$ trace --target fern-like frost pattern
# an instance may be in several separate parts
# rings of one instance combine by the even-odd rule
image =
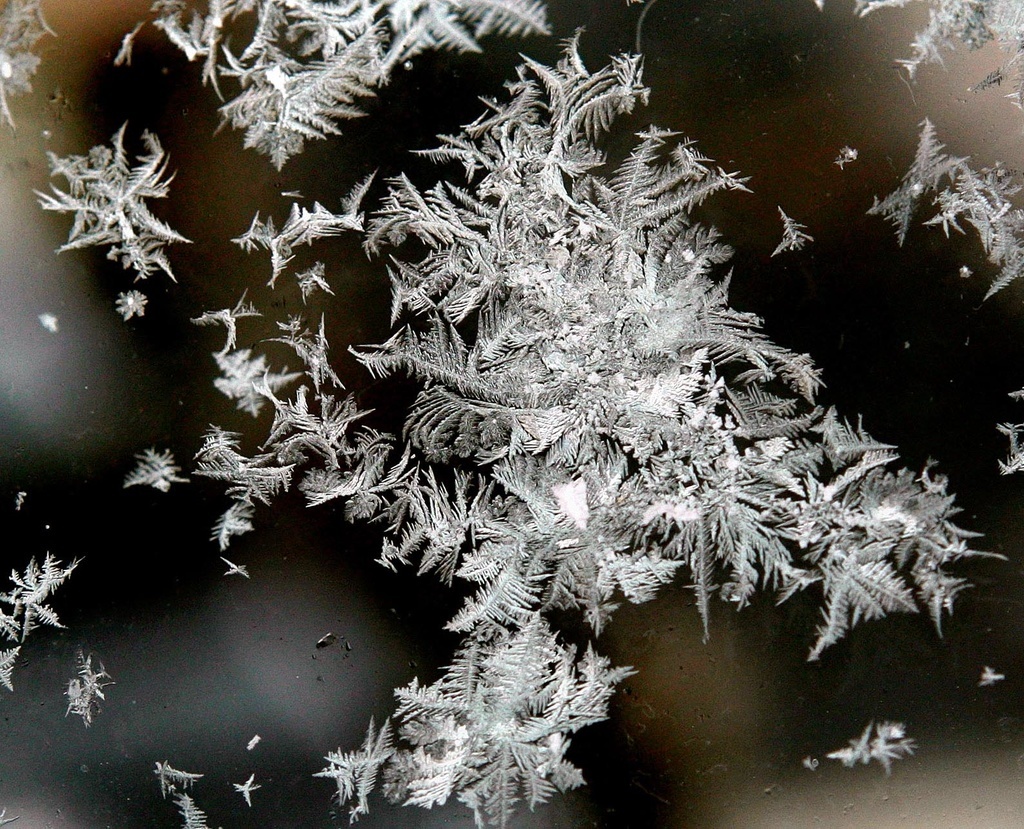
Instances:
[[[0,594],[0,639],[19,643],[13,647],[0,650],[0,684],[13,692],[13,671],[26,637],[41,624],[57,628],[64,628],[56,612],[48,603],[51,594],[67,580],[79,563],[77,558],[66,567],[48,552],[40,565],[33,556],[22,574],[13,569],[10,574],[11,589]]]
[[[181,0],[159,0],[153,5],[154,23],[191,61],[202,60],[202,78],[223,98],[222,81],[231,78],[239,91],[220,108],[224,122],[244,131],[244,145],[269,156],[278,169],[304,148],[306,141],[340,134],[339,122],[364,115],[362,103],[387,81],[396,68],[427,49],[480,52],[479,38],[492,34],[515,36],[548,32],[545,7],[541,0],[362,0],[336,3],[292,2],[285,0],[210,0],[203,13]],[[232,51],[229,34],[251,31],[251,38],[241,51]],[[122,51],[128,53],[134,31]]]
[[[742,607],[761,588],[775,588],[781,601],[807,588],[822,592],[823,616],[809,658],[817,659],[852,627],[892,612],[928,611],[938,626],[964,583],[947,568],[971,552],[943,478],[892,468],[898,455],[863,430],[813,405],[821,379],[808,357],[778,347],[761,332],[759,319],[729,307],[726,283],[714,274],[731,254],[712,231],[691,219],[692,209],[717,192],[745,189],[744,180],[699,155],[692,142],[653,127],[639,134],[636,149],[609,175],[598,142],[615,118],[647,100],[638,57],[623,55],[596,73],[585,68],[573,38],[556,67],[525,60],[505,102],[487,101],[487,113],[424,155],[462,166],[466,184],[447,181],[424,190],[400,175],[367,227],[369,251],[392,250],[393,337],[355,352],[375,378],[404,372],[424,384],[405,423],[407,457],[378,505],[389,529],[380,560],[391,567],[409,563],[469,592],[447,628],[464,636],[455,660],[438,683],[398,690],[397,725],[371,732],[361,752],[334,755],[340,796],[354,802],[353,818],[367,810],[367,790],[381,773],[388,798],[428,807],[455,794],[473,810],[478,822],[506,826],[517,803],[536,804],[580,780],[561,755],[574,728],[601,718],[610,688],[624,676],[593,653],[573,656],[548,628],[544,615],[555,608],[580,613],[597,635],[622,599],[646,602],[682,571],[693,583],[706,626],[714,592]],[[563,697],[557,717],[545,721],[548,688],[574,688],[574,671],[593,677],[578,717]],[[403,254],[412,239],[426,255],[412,261]]]

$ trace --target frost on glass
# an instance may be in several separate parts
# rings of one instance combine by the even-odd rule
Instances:
[[[93,654],[86,655],[79,649],[76,654],[76,676],[68,681],[65,695],[68,701],[65,717],[71,714],[79,716],[87,728],[91,725],[94,717],[99,711],[100,701],[105,700],[104,688],[115,683],[97,659],[97,667],[93,666]]]
[[[224,122],[245,131],[244,144],[268,156],[278,169],[303,149],[306,141],[340,134],[339,122],[364,115],[363,102],[387,81],[396,68],[425,50],[481,51],[480,39],[488,35],[518,36],[548,32],[545,4],[537,0],[360,0],[336,3],[290,2],[283,0],[212,0],[208,3],[160,0],[153,5],[153,22],[190,61],[202,61],[202,77],[224,101],[221,112]],[[128,61],[135,29],[122,46],[123,62]]]
[[[38,41],[46,34],[53,34],[43,15],[42,0],[9,0],[0,11],[0,117],[13,129],[15,125],[8,101],[11,97],[31,92],[31,80],[40,64],[40,58],[34,51]]]
[[[1015,199],[1022,190],[1019,173],[1000,164],[975,168],[968,158],[953,157],[944,152],[944,145],[937,140],[935,126],[927,118],[922,124],[915,158],[898,188],[883,199],[876,198],[868,213],[885,217],[895,225],[899,244],[904,243],[912,221],[924,204],[930,215],[921,222],[926,226],[940,227],[947,238],[952,235],[966,235],[977,240],[991,265],[990,284],[982,300],[988,300],[1024,276],[1024,210],[1017,206]],[[1002,474],[1010,474],[1024,469],[1024,453],[1021,446],[1024,424],[998,424],[998,430],[1010,439],[1009,457],[998,465]],[[966,265],[961,265],[960,276],[970,277],[973,271]],[[1014,400],[1024,398],[1024,389],[1009,393]]]
[[[619,54],[598,70],[584,65],[576,35],[553,66],[525,57],[501,98],[483,100],[481,116],[420,154],[441,169],[433,186],[402,173],[359,180],[337,207],[292,203],[283,221],[257,214],[234,242],[247,252],[269,254],[269,289],[293,276],[302,295],[301,313],[270,321],[271,337],[239,348],[238,330],[262,314],[245,294],[232,307],[204,312],[193,323],[224,328],[214,385],[266,430],[261,442],[215,424],[201,437],[191,473],[223,484],[228,504],[209,532],[221,554],[288,490],[296,489],[310,508],[331,503],[349,520],[379,529],[381,565],[408,568],[453,590],[461,602],[444,625],[455,641],[448,663],[431,682],[416,679],[396,690],[392,715],[371,720],[362,745],[327,751],[321,772],[353,819],[368,813],[376,789],[394,803],[430,808],[456,798],[480,824],[508,825],[518,808],[533,808],[585,781],[569,750],[579,729],[607,718],[614,691],[632,671],[598,652],[598,638],[623,602],[647,602],[669,583],[688,582],[708,636],[714,595],[741,608],[763,591],[782,601],[806,592],[820,605],[819,623],[804,639],[809,660],[816,660],[857,625],[894,613],[927,613],[938,631],[966,583],[953,566],[975,555],[945,480],[929,464],[919,472],[900,467],[897,449],[872,438],[863,425],[819,404],[820,374],[810,357],[779,346],[763,333],[760,319],[729,304],[729,246],[695,212],[710,197],[746,190],[747,179],[717,165],[684,136],[653,126],[637,132],[622,159],[605,150],[613,125],[648,101],[640,55]],[[487,35],[518,36],[547,31],[544,5],[532,0],[210,0],[209,4],[162,0],[152,7],[152,23],[202,69],[203,80],[222,98],[221,116],[280,169],[311,140],[333,137],[398,66],[425,49],[478,50]],[[172,176],[158,138],[144,131],[142,158],[129,161],[124,128],[84,156],[48,156],[52,173],[68,183],[38,197],[43,208],[74,215],[65,250],[100,245],[141,279],[158,269],[174,278],[165,248],[185,239],[152,213],[147,200],[167,197]],[[341,382],[324,315],[306,303],[331,289],[323,260],[299,271],[295,250],[342,233],[356,233],[391,284],[391,331],[383,342],[349,348],[375,382],[412,381],[415,395],[397,435],[383,431]],[[1019,276],[1021,212],[1012,204],[1019,187],[999,166],[979,171],[947,154],[926,120],[914,164],[897,189],[870,210],[891,220],[902,243],[920,204],[930,198],[944,233],[976,232],[997,272],[990,295]],[[34,560],[0,599],[0,633],[15,646],[0,651],[0,682],[9,688],[22,640],[38,624],[62,626],[47,599],[72,571],[48,554],[41,567]],[[882,719],[827,756],[847,766],[878,761],[886,770],[916,749],[903,724]],[[99,660],[82,652],[65,690],[68,709],[90,724],[110,679]],[[161,762],[153,772],[187,828],[208,825],[190,790],[202,776]],[[123,485],[168,488],[187,479],[169,451],[139,453]],[[812,237],[779,207],[782,238],[774,253],[798,252]],[[144,316],[146,296],[134,290],[119,293],[115,307],[125,320]],[[1024,468],[1019,426],[1005,425],[1013,449],[1003,471]],[[1012,25],[1003,4],[962,16]],[[298,369],[274,368],[269,355],[282,346],[294,353]],[[254,773],[231,790],[252,807]],[[225,576],[249,577],[248,567],[221,556]],[[842,168],[858,159],[858,150],[843,145],[834,163]],[[138,27],[125,37],[117,62],[128,63]],[[993,685],[1005,676],[986,666],[978,684]],[[556,625],[565,617],[583,624],[571,637]],[[326,633],[314,645],[319,651],[338,639]],[[37,4],[12,2],[5,8],[38,10]]]
[[[158,453],[155,448],[149,448],[136,455],[136,466],[124,479],[123,487],[127,488],[135,486],[149,486],[162,492],[167,492],[173,483],[187,483],[188,479],[179,475],[182,470],[175,462],[172,454],[168,449]]]
[[[856,765],[877,762],[883,766],[887,775],[891,773],[892,762],[913,755],[916,748],[916,742],[907,736],[904,723],[885,721],[877,723],[869,723],[858,738],[850,740],[848,746],[829,753],[827,757],[841,762],[844,766],[851,767]]]
[[[1024,105],[1024,72],[1021,67],[1024,56],[1024,7],[1016,0],[855,0],[855,14],[865,17],[881,10],[909,7],[927,8],[927,24],[916,33],[910,45],[910,54],[895,61],[913,81],[923,65],[943,63],[943,54],[953,52],[960,44],[971,50],[977,50],[994,41],[1003,50],[1004,59],[1001,65],[972,86],[972,91],[980,91],[1007,83],[1011,90],[1008,96],[1019,106]],[[825,0],[814,0],[819,9],[823,9]]]
[[[894,468],[896,451],[814,402],[820,379],[810,359],[777,346],[761,333],[758,318],[729,308],[726,282],[715,275],[731,251],[690,212],[715,192],[744,189],[743,179],[716,166],[684,138],[650,127],[618,168],[606,173],[600,141],[618,115],[647,100],[638,57],[623,55],[596,72],[585,68],[573,39],[554,68],[526,59],[505,101],[487,101],[485,115],[423,154],[464,173],[423,190],[399,175],[367,227],[367,249],[390,254],[395,332],[385,343],[354,350],[374,378],[405,374],[424,384],[405,421],[403,455],[384,438],[363,489],[349,483],[370,456],[357,441],[343,464],[336,448],[357,420],[342,419],[327,448],[309,438],[324,433],[326,410],[311,418],[306,391],[285,402],[263,389],[277,410],[273,430],[258,456],[223,466],[240,503],[276,469],[274,492],[290,485],[293,468],[314,462],[302,486],[312,504],[328,496],[350,499],[349,517],[382,519],[389,530],[379,559],[388,566],[412,565],[467,593],[465,604],[446,625],[463,640],[441,681],[397,690],[397,712],[356,751],[332,753],[325,771],[358,817],[375,782],[396,802],[430,806],[457,796],[480,821],[505,825],[517,804],[534,805],[582,781],[562,754],[578,727],[604,718],[612,687],[626,675],[592,650],[568,649],[545,616],[555,609],[578,611],[597,635],[622,600],[642,602],[681,574],[692,582],[705,623],[714,592],[741,607],[760,589],[774,589],[782,600],[807,589],[822,596],[822,618],[809,654],[813,660],[858,623],[894,612],[927,611],[938,626],[964,584],[948,567],[973,554],[942,477]]]

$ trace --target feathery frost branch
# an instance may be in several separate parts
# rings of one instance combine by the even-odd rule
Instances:
[[[221,106],[222,121],[245,131],[244,145],[269,156],[278,170],[310,140],[340,134],[339,122],[364,115],[361,103],[389,80],[394,70],[425,50],[444,49],[462,52],[480,52],[479,39],[492,34],[511,36],[548,33],[545,6],[540,0],[363,0],[341,3],[287,2],[280,0],[210,0],[205,14],[189,9],[184,0],[158,0],[153,4],[154,23],[190,61],[202,60],[202,82],[211,85],[223,101],[223,79],[232,79],[238,93]],[[232,50],[231,35],[251,37],[240,51]],[[132,32],[123,51],[130,49]]]
[[[13,569],[9,576],[14,588],[4,593],[0,593],[0,604],[10,605],[10,613],[0,608],[0,631],[10,640],[24,642],[28,634],[40,624],[58,628],[64,627],[54,610],[45,603],[53,592],[64,583],[81,561],[76,558],[66,567],[48,552],[40,566],[33,557],[22,574]],[[13,665],[13,658],[8,650],[3,661]],[[9,680],[3,683],[9,687],[10,668],[3,675]]]
[[[862,17],[884,8],[902,8],[913,3],[928,6],[928,24],[916,33],[910,46],[911,56],[896,61],[913,81],[921,65],[932,63],[943,64],[943,50],[953,51],[960,43],[974,52],[994,40],[1007,56],[1001,67],[973,87],[974,92],[999,83],[1004,79],[1016,74],[1014,91],[1008,96],[1020,107],[1024,102],[1024,73],[1021,65],[1024,60],[1024,14],[1016,0],[856,0],[855,12]]]
[[[915,741],[907,737],[904,723],[884,721],[879,723],[870,722],[859,738],[850,740],[848,746],[829,753],[827,757],[841,762],[844,766],[851,767],[876,761],[883,765],[888,776],[891,772],[891,766],[894,761],[905,758],[914,754],[916,747]]]
[[[137,465],[125,478],[123,488],[143,485],[152,487],[162,492],[168,492],[172,483],[188,483],[188,478],[178,476],[181,470],[174,462],[173,454],[168,449],[158,453],[155,448],[149,448],[136,455]]]

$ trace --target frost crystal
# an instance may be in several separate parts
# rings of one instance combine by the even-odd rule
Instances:
[[[289,216],[279,232],[276,228],[272,218],[262,221],[257,213],[248,229],[244,235],[232,240],[247,252],[257,248],[268,250],[271,254],[272,273],[268,285],[273,288],[276,281],[293,257],[294,248],[304,244],[309,245],[318,239],[337,235],[347,231],[362,231],[364,219],[360,210],[361,202],[375,177],[371,174],[358,183],[343,201],[341,214],[334,214],[318,202],[314,203],[312,211],[293,202]],[[312,287],[319,286],[330,292],[323,279],[324,268],[322,263],[317,263],[313,268],[297,276],[305,300]]]
[[[916,748],[915,742],[906,736],[905,726],[901,723],[884,721],[880,723],[869,723],[859,738],[849,740],[849,746],[829,753],[826,757],[840,761],[845,767],[852,767],[858,764],[867,764],[875,760],[884,766],[887,775],[891,773],[892,762],[913,755]]]
[[[841,148],[837,157],[834,162],[840,169],[844,169],[846,164],[853,162],[858,158],[858,150],[847,145]]]
[[[813,238],[805,232],[807,227],[791,218],[778,206],[778,211],[783,223],[783,237],[771,255],[775,256],[783,252],[802,249],[807,242],[812,242]]]
[[[252,531],[254,527],[252,523],[254,509],[251,503],[247,501],[236,501],[215,522],[211,539],[217,541],[221,551],[226,550],[232,537]]]
[[[629,673],[595,651],[599,635],[622,601],[644,602],[680,576],[689,582],[707,632],[714,595],[741,607],[767,589],[783,601],[805,590],[820,600],[822,621],[807,642],[810,660],[819,658],[854,627],[892,613],[928,611],[937,629],[966,582],[949,571],[974,553],[941,476],[899,468],[896,450],[816,401],[821,379],[810,358],[772,343],[757,317],[731,308],[726,270],[732,252],[694,213],[713,194],[745,189],[745,180],[700,154],[692,141],[657,127],[644,129],[622,162],[610,162],[602,141],[615,120],[648,100],[639,55],[619,55],[595,72],[584,65],[576,36],[553,67],[525,58],[503,100],[485,100],[483,115],[421,156],[449,166],[432,187],[400,174],[386,181],[382,205],[366,220],[360,206],[373,177],[357,183],[337,214],[322,204],[293,204],[283,222],[256,215],[236,244],[270,253],[269,286],[291,268],[297,247],[343,232],[362,233],[369,254],[386,256],[392,288],[392,335],[353,352],[375,380],[397,377],[418,385],[399,437],[376,432],[332,365],[325,319],[290,317],[268,339],[295,352],[302,370],[270,372],[266,356],[238,345],[238,320],[259,315],[245,300],[193,320],[226,327],[215,386],[253,415],[272,406],[270,430],[254,450],[241,435],[212,426],[196,456],[196,474],[224,482],[231,502],[212,530],[220,550],[253,526],[255,511],[295,485],[311,506],[336,500],[348,518],[375,521],[384,536],[379,559],[387,567],[410,566],[458,590],[463,600],[445,625],[459,640],[440,675],[397,689],[395,712],[355,750],[329,752],[322,772],[357,819],[378,783],[389,800],[428,808],[457,797],[478,822],[508,826],[517,807],[537,805],[584,782],[569,749],[577,730],[606,718],[614,689]],[[545,31],[544,5],[536,0],[208,0],[157,0],[154,20],[224,100],[220,115],[279,168],[309,141],[334,135],[396,68],[426,48],[477,50],[480,37]],[[149,214],[143,198],[167,195],[166,161],[156,137],[144,135],[149,153],[129,168],[121,128],[110,147],[50,163],[71,185],[41,198],[44,207],[76,213],[66,249],[102,243],[141,275],[170,268],[163,247],[182,238]],[[894,195],[874,205],[904,237],[917,204],[933,193],[945,233],[976,227],[995,263],[1015,268],[1013,187],[998,170],[972,175],[962,160],[946,156],[926,121],[915,166]],[[849,765],[878,761],[886,768],[915,749],[900,723],[883,722],[828,756]],[[199,776],[156,764],[162,794],[172,794],[187,829],[206,828],[206,817],[186,791]],[[125,483],[167,488],[181,477],[171,455],[150,449]],[[67,695],[77,706],[106,675],[85,660]],[[329,285],[321,261],[294,275],[304,301]],[[784,232],[776,254],[811,242],[806,227],[779,210]],[[17,606],[0,620],[9,639],[25,634]],[[0,652],[0,681],[8,685],[18,648]],[[580,620],[572,643],[551,627],[562,616]],[[231,786],[247,800],[258,786],[252,776]],[[835,163],[853,162],[858,151],[843,146]],[[248,575],[244,567],[222,557],[229,575]],[[127,59],[138,28],[124,39],[121,57]],[[121,294],[120,313],[139,303]]]
[[[112,147],[97,145],[85,156],[60,157],[47,152],[52,176],[63,176],[68,182],[67,192],[51,185],[52,195],[37,192],[41,206],[47,210],[74,214],[74,222],[67,241],[57,252],[96,246],[110,246],[108,257],[135,271],[136,279],[148,277],[155,269],[163,270],[173,281],[174,276],[164,249],[168,243],[190,241],[152,214],[145,199],[167,197],[173,175],[167,176],[165,154],[156,136],[146,130],[141,137],[147,151],[136,166],[131,166],[123,144],[127,122],[113,136]]]
[[[652,129],[610,180],[589,172],[604,160],[592,143],[615,115],[645,97],[637,63],[625,56],[599,72],[586,72],[572,43],[555,69],[527,62],[507,104],[490,103],[492,111],[427,155],[463,164],[473,189],[440,184],[423,193],[400,177],[370,227],[369,248],[416,238],[431,251],[420,263],[399,262],[392,274],[394,318],[408,315],[421,321],[358,356],[377,377],[401,370],[427,382],[405,425],[408,439],[425,460],[474,462],[481,475],[447,490],[427,475],[409,479],[390,513],[402,537],[386,546],[385,559],[396,562],[419,550],[425,568],[459,574],[480,590],[451,626],[465,631],[528,619],[530,606],[580,607],[598,631],[613,609],[615,593],[645,601],[682,566],[691,572],[704,619],[719,562],[728,570],[723,596],[743,606],[760,584],[777,584],[783,598],[816,584],[824,590],[826,610],[813,658],[860,621],[919,607],[914,590],[937,622],[962,585],[943,566],[969,554],[941,486],[927,492],[911,472],[886,472],[896,453],[830,413],[801,407],[800,398],[812,400],[820,381],[808,358],[777,347],[758,332],[758,319],[734,311],[708,271],[730,255],[712,233],[688,219],[688,212],[712,191],[742,187],[742,180],[711,165],[686,142],[668,148],[669,133]],[[487,541],[467,551],[460,540],[474,535]],[[473,319],[475,336],[465,340],[459,327]],[[458,512],[441,506],[457,496]]]
[[[157,761],[155,765],[154,773],[159,779],[162,797],[166,797],[168,793],[174,794],[181,790],[189,789],[195,781],[203,777],[202,773],[191,773],[175,769],[166,761]]]
[[[334,293],[325,278],[325,265],[321,262],[316,262],[313,266],[300,273],[296,274],[296,279],[299,285],[304,303],[314,291],[318,289],[332,295]]]
[[[12,673],[20,650],[20,646],[0,651],[0,684],[3,684],[8,690],[13,691]]]
[[[347,803],[353,799],[358,801],[352,809],[350,816],[352,821],[369,811],[367,799],[375,784],[379,769],[393,754],[391,726],[388,721],[380,731],[376,731],[372,718],[361,750],[346,753],[332,752],[325,757],[329,765],[313,776],[335,779],[339,803]]]
[[[902,245],[917,206],[925,196],[931,195],[938,211],[923,224],[941,227],[947,238],[951,232],[965,233],[965,225],[975,231],[990,262],[999,267],[985,296],[988,299],[1024,275],[1024,210],[1014,205],[1014,198],[1024,189],[1018,174],[998,164],[976,170],[963,158],[954,158],[943,153],[943,145],[936,140],[934,126],[927,120],[923,123],[915,162],[904,176],[901,186],[883,200],[876,200],[869,213],[884,215],[897,226],[897,237]],[[970,268],[960,269],[961,276],[971,276]]]
[[[23,642],[28,634],[40,623],[63,629],[56,612],[45,603],[56,588],[62,585],[80,562],[77,558],[66,567],[48,552],[41,566],[37,564],[35,558],[31,559],[23,574],[12,569],[10,579],[14,586],[12,590],[0,594],[0,604],[11,605],[10,614],[0,609],[0,630],[8,639]],[[9,665],[14,663],[10,650],[2,658],[8,665],[7,672],[8,682],[3,683],[9,687]]]
[[[607,704],[615,684],[630,674],[629,670],[609,668],[608,661],[588,649],[582,658],[560,643],[540,617],[535,615],[518,631],[486,645],[473,644],[460,652],[441,680],[427,687],[415,682],[397,691],[399,734],[411,748],[394,748],[390,721],[377,732],[372,722],[361,750],[327,755],[328,766],[316,776],[335,779],[340,803],[355,801],[351,814],[352,820],[368,811],[367,797],[383,768],[385,794],[396,801],[428,808],[444,803],[454,794],[474,811],[479,826],[489,817],[495,824],[506,825],[518,800],[525,799],[531,808],[547,801],[556,791],[566,791],[583,784],[581,773],[565,756],[571,742],[567,735],[607,716]]]
[[[126,322],[135,316],[140,317],[144,316],[146,307],[148,300],[145,294],[137,290],[133,289],[119,294],[114,307]]]
[[[713,592],[742,607],[758,589],[775,587],[781,601],[804,589],[821,591],[824,617],[809,655],[814,660],[855,625],[894,612],[928,610],[937,626],[964,583],[946,568],[972,553],[941,478],[889,468],[898,456],[863,430],[813,405],[820,377],[808,357],[781,349],[761,333],[758,318],[729,308],[726,286],[712,275],[731,252],[690,215],[708,195],[745,186],[670,132],[650,127],[624,162],[609,170],[597,143],[615,117],[647,99],[638,57],[620,56],[598,72],[585,69],[573,39],[554,68],[526,59],[505,103],[486,101],[487,113],[424,155],[463,168],[464,185],[451,177],[425,190],[403,175],[392,179],[382,208],[369,220],[367,248],[391,254],[393,336],[355,353],[375,378],[403,374],[423,384],[405,422],[406,455],[381,496],[364,503],[389,526],[380,561],[390,567],[408,563],[470,593],[446,627],[464,637],[453,662],[434,685],[399,688],[397,714],[357,752],[335,753],[325,771],[358,817],[379,774],[389,800],[428,807],[455,795],[474,811],[477,821],[506,826],[518,801],[535,804],[582,781],[563,753],[575,728],[603,718],[614,686],[625,675],[591,650],[572,652],[546,625],[549,610],[578,611],[596,636],[622,600],[645,602],[682,572],[691,578],[705,625]],[[289,460],[286,439],[310,451],[304,395],[277,408],[290,430],[273,433],[263,450]],[[331,496],[355,498],[359,490],[345,484],[329,488]],[[888,729],[880,736],[879,758],[891,759],[882,746],[899,740]],[[337,478],[316,474],[308,478],[320,490]],[[807,241],[798,224],[788,220],[795,243]]]
[[[217,354],[222,357],[234,349],[237,341],[237,321],[242,318],[262,316],[251,303],[246,302],[245,293],[239,300],[232,309],[221,309],[217,311],[207,311],[200,316],[191,320],[195,325],[206,326],[222,324],[226,329],[226,338],[225,345]]]
[[[225,395],[235,400],[239,409],[247,412],[254,417],[258,416],[265,403],[266,397],[297,379],[301,374],[285,370],[281,372],[271,372],[263,355],[253,356],[251,349],[243,348],[225,354],[215,353],[214,357],[221,374],[214,382],[215,387]]]
[[[51,313],[47,312],[38,315],[38,321],[43,328],[51,333],[59,333],[59,318]]]
[[[1007,56],[1003,65],[973,87],[974,91],[1000,84],[1005,77],[1016,74],[1016,88],[1009,96],[1020,106],[1024,101],[1024,77],[1018,69],[1024,53],[1024,16],[1017,0],[856,0],[855,8],[858,15],[865,16],[883,8],[900,7],[919,3],[928,7],[928,24],[916,33],[911,45],[911,56],[897,61],[912,80],[922,65],[930,63],[942,63],[942,50],[953,50],[959,43],[972,50],[980,49],[991,41],[996,41]]]
[[[73,713],[81,717],[85,726],[90,726],[93,718],[99,707],[99,700],[106,699],[102,690],[114,682],[100,663],[98,671],[92,668],[92,654],[85,657],[80,649],[76,654],[77,672],[78,676],[69,681],[65,694],[68,700],[68,704],[65,716]]]
[[[178,809],[181,816],[183,829],[211,829],[206,821],[206,814],[198,807],[190,796],[182,792],[174,794],[174,801]]]
[[[173,454],[168,450],[157,452],[155,448],[149,448],[135,456],[138,462],[136,468],[125,477],[123,488],[141,485],[148,485],[162,492],[168,492],[172,483],[185,483],[189,480],[177,474],[182,471],[174,462]]]
[[[235,791],[241,793],[247,805],[251,808],[251,793],[262,786],[254,783],[254,774],[251,774],[247,780],[241,784],[236,783],[232,784]]]
[[[234,575],[239,575],[250,579],[247,569],[245,565],[239,565],[232,562],[222,556],[221,559],[228,566],[228,570],[223,574],[227,576]]]
[[[999,424],[996,429],[1008,437],[1010,444],[1009,456],[1006,461],[999,461],[999,467],[1000,473],[1005,475],[1024,471],[1024,445],[1022,445],[1021,437],[1024,432],[1024,424]],[[1010,395],[1019,399],[1024,395],[1024,389]]]

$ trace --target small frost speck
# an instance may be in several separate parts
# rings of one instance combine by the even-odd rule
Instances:
[[[134,289],[129,291],[120,293],[115,302],[115,308],[126,322],[133,317],[142,317],[145,313],[145,309],[148,299],[145,294],[140,291]]]
[[[838,156],[833,162],[843,170],[846,164],[855,161],[858,157],[858,150],[849,146],[845,146],[840,149]]]

